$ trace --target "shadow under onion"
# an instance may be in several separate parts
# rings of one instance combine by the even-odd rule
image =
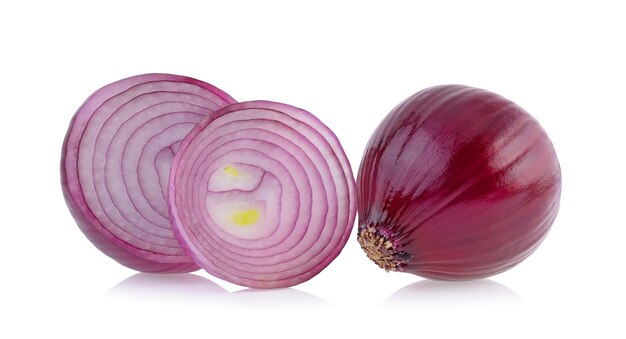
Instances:
[[[523,303],[523,299],[515,292],[509,288],[497,282],[487,279],[482,280],[464,281],[446,281],[424,280],[411,284],[400,289],[390,296],[380,307],[407,308],[435,308],[439,307],[446,308],[452,307],[457,308],[466,308],[489,307],[507,305],[514,305]]]
[[[177,305],[215,306],[238,309],[243,308],[261,308],[265,310],[275,310],[301,308],[333,308],[329,302],[315,295],[292,288],[270,289],[245,289],[231,293],[216,283],[204,277],[193,274],[161,274],[137,273],[114,286],[105,294],[107,298],[124,300],[134,302]]]
[[[204,303],[210,301],[214,301],[228,295],[228,292],[222,287],[208,279],[194,274],[162,274],[138,273],[113,286],[106,294],[107,297],[116,298],[121,298],[144,302],[153,302],[157,303],[167,301],[167,302],[190,303]]]
[[[332,308],[333,306],[327,301],[315,295],[292,288],[270,289],[251,289],[249,288],[229,294],[229,303],[235,307],[243,306],[248,307],[279,310],[282,309],[305,308]]]

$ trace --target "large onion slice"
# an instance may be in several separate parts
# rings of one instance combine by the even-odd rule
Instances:
[[[106,254],[128,267],[145,272],[183,272],[192,271],[198,268],[185,253],[175,238],[169,222],[166,198],[168,177],[171,164],[181,140],[197,123],[217,110],[236,101],[224,92],[206,83],[187,77],[164,74],[147,74],[127,78],[103,87],[90,96],[73,117],[63,145],[61,165],[62,186],[66,201],[80,228],[93,244]]]
[[[288,105],[263,101],[255,101],[230,105],[198,124],[183,141],[173,163],[169,183],[170,218],[177,238],[197,264],[215,276],[240,285],[258,288],[288,287],[306,281],[320,272],[340,253],[348,238],[353,225],[356,211],[355,184],[350,165],[336,136],[322,123],[308,112]]]

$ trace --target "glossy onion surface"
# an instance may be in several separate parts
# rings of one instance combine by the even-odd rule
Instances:
[[[230,105],[200,123],[184,140],[175,158],[169,181],[169,202],[172,225],[180,242],[197,264],[213,275],[236,284],[257,288],[287,287],[306,281],[320,272],[340,253],[348,238],[354,222],[356,211],[355,184],[349,163],[338,140],[329,128],[308,112],[288,105],[264,101],[256,101]]]
[[[174,156],[183,137],[200,121],[222,107],[235,102],[229,95],[206,83],[187,77],[165,74],[145,74],[124,79],[105,86],[94,93],[86,100],[73,117],[64,142],[61,163],[61,176],[63,192],[69,208],[79,227],[91,242],[103,252],[127,267],[146,272],[189,272],[198,268],[184,252],[175,238],[169,222],[166,196],[169,172]]]
[[[496,94],[484,90],[458,85],[445,85],[430,88],[414,94],[391,111],[378,127],[370,139],[363,157],[357,180],[357,191],[359,210],[359,225],[358,240],[370,259],[386,270],[402,271],[436,279],[454,280],[483,278],[505,271],[525,259],[536,249],[547,234],[558,212],[561,188],[561,175],[559,163],[551,141],[537,121],[516,104]]]

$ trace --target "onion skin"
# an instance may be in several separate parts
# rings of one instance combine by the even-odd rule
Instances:
[[[348,240],[356,217],[356,187],[350,164],[338,140],[331,130],[309,112],[289,105],[266,101],[251,101],[229,105],[199,123],[182,142],[173,162],[170,174],[168,193],[171,223],[176,236],[188,255],[201,267],[212,275],[235,284],[255,288],[282,288],[297,285],[314,277],[330,264],[341,252]],[[239,218],[243,209],[248,217],[254,211],[254,218]]]
[[[411,96],[391,111],[378,127],[369,141],[357,176],[357,194],[359,210],[359,227],[358,240],[370,259],[386,270],[406,272],[433,279],[452,280],[480,279],[500,273],[518,264],[536,250],[547,234],[558,212],[561,189],[561,170],[553,145],[537,121],[516,104],[494,93],[461,85],[444,85],[426,89]]]
[[[183,273],[197,270],[198,266],[186,255],[178,243],[169,245],[172,253],[165,253],[156,245],[150,244],[142,246],[133,243],[111,230],[125,230],[124,225],[115,224],[101,213],[94,212],[94,208],[103,208],[88,197],[94,195],[84,184],[95,185],[93,182],[105,180],[107,174],[93,171],[93,164],[109,161],[110,145],[106,145],[106,153],[90,153],[82,149],[92,146],[95,150],[97,144],[86,139],[87,135],[96,133],[100,137],[105,127],[94,127],[94,117],[105,117],[108,124],[123,106],[132,112],[131,119],[152,110],[156,116],[141,124],[140,128],[166,116],[170,119],[181,112],[174,110],[157,111],[165,105],[176,105],[183,112],[193,106],[197,117],[186,118],[185,124],[189,126],[189,130],[205,116],[211,114],[218,108],[236,102],[227,94],[211,85],[192,78],[177,75],[156,73],[139,75],[120,80],[105,86],[93,93],[81,106],[71,120],[63,145],[61,159],[61,185],[66,203],[79,228],[98,249],[124,266],[143,272],[158,273]],[[163,135],[162,128],[176,126],[181,127],[182,121],[177,123],[161,123],[158,131],[147,128],[150,135]],[[202,105],[186,100],[191,94],[185,88],[192,88],[195,96],[205,95],[211,97],[199,99],[207,105]],[[132,111],[140,100],[151,100],[150,106],[140,111]],[[121,105],[114,111],[108,111],[102,106],[115,101],[120,101],[115,105]],[[113,124],[108,125],[109,130],[114,130],[116,136],[123,125],[128,123],[130,119],[117,126]],[[155,224],[142,231],[146,236],[159,227]],[[169,230],[161,231],[172,233],[168,243],[176,242],[170,225]],[[107,194],[119,194],[120,189],[112,188]],[[118,208],[129,208],[134,204],[128,203]],[[154,187],[158,182],[148,182],[144,184]],[[163,206],[167,209],[165,197],[161,197]],[[149,243],[150,239],[132,239]],[[85,163],[92,163],[92,169],[85,167]],[[159,95],[166,95],[163,101],[159,99]],[[138,158],[138,154],[131,154],[131,158]],[[163,219],[169,223],[167,216]],[[95,193],[104,194],[102,191]]]

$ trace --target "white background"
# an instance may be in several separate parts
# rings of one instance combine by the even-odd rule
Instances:
[[[424,338],[437,337],[626,337],[624,258],[626,190],[625,170],[626,12],[616,2],[533,2],[364,1],[301,1],[127,2],[4,1],[0,6],[1,179],[1,223],[0,334],[1,338],[50,337],[219,337],[266,338],[395,337]],[[121,266],[95,249],[77,228],[63,201],[59,180],[59,164],[62,141],[71,116],[90,93],[109,82],[145,72],[167,72],[191,76],[210,82],[240,100],[265,99],[288,103],[311,111],[337,133],[356,172],[368,137],[389,110],[412,93],[436,84],[459,83],[488,89],[517,102],[540,121],[552,139],[560,159],[563,173],[563,193],[560,213],[545,243],[527,260],[512,270],[483,281],[464,283],[430,282],[408,274],[386,273],[367,260],[353,236],[340,256],[323,272],[304,284],[285,290],[249,291],[197,271],[194,275],[160,277],[140,274]]]

